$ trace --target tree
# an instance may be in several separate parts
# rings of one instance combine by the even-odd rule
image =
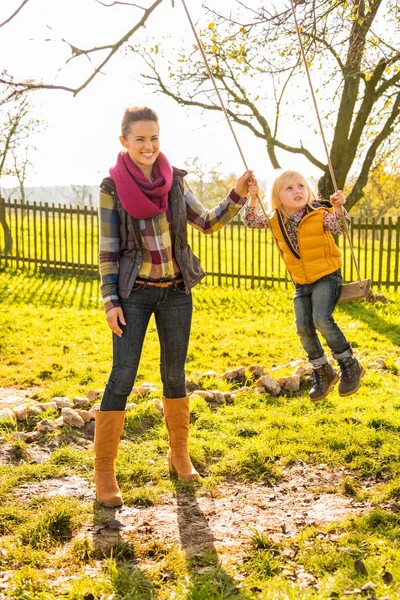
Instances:
[[[325,130],[332,133],[330,155],[339,188],[343,188],[347,179],[353,174],[353,182],[348,199],[348,208],[352,207],[362,198],[369,173],[374,166],[383,144],[396,146],[399,140],[400,104],[400,54],[396,40],[400,33],[400,14],[396,0],[296,0],[297,12],[308,61],[317,89]],[[228,15],[217,12],[215,4],[209,9],[205,0],[205,7],[210,15],[208,25],[199,32],[213,73],[231,119],[252,131],[255,136],[265,141],[267,154],[273,167],[280,168],[279,151],[302,155],[323,173],[319,180],[319,191],[326,198],[334,191],[324,154],[317,155],[299,141],[285,139],[279,129],[282,118],[287,118],[290,95],[295,92],[297,101],[290,104],[290,119],[306,122],[312,110],[305,92],[305,81],[292,14],[289,8],[256,10],[239,1],[229,3]],[[161,43],[156,43],[150,52],[145,48],[139,49],[148,67],[141,80],[156,91],[172,98],[181,105],[213,111],[221,111],[198,48],[180,50],[174,62],[168,62]]]
[[[0,83],[8,89],[8,95],[2,98],[4,103],[26,92],[41,89],[53,89],[62,90],[70,92],[75,96],[89,85],[92,80],[100,73],[105,66],[112,58],[134,35],[137,31],[143,27],[152,13],[164,0],[154,0],[152,4],[147,8],[132,2],[114,1],[107,3],[100,0],[93,0],[104,7],[110,8],[116,5],[122,5],[143,11],[141,17],[128,29],[124,35],[112,43],[85,49],[78,47],[64,39],[61,41],[69,46],[71,54],[66,64],[73,60],[83,56],[87,58],[92,68],[91,74],[83,81],[74,87],[29,80],[19,81],[15,81],[13,75],[4,70],[0,78]],[[30,0],[23,0],[19,7],[2,23],[0,23],[0,29],[12,21]],[[92,62],[99,57],[96,65]]]
[[[24,183],[26,179],[28,167],[31,166],[29,156],[34,147],[30,141],[32,135],[43,129],[44,125],[43,121],[33,117],[34,109],[32,98],[28,96],[27,92],[9,98],[9,88],[6,87],[3,91],[3,95],[0,94],[0,104],[3,103],[5,109],[0,118],[0,180],[5,175],[17,177],[21,195],[21,199],[24,199]],[[7,102],[3,99],[7,97]]]
[[[231,190],[235,185],[236,181],[236,177],[233,173],[225,176],[221,173],[220,164],[210,170],[204,164],[199,157],[195,157],[186,161],[185,166],[188,171],[187,179],[194,194],[199,201],[205,206],[209,208],[216,206]]]

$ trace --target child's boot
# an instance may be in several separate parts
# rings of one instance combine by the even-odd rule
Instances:
[[[349,356],[343,358],[339,358],[338,360],[341,371],[341,380],[339,386],[339,396],[348,396],[355,393],[359,389],[361,382],[361,378],[365,375],[365,370],[359,362],[354,356],[351,349],[349,352]]]
[[[313,365],[312,376],[312,386],[309,395],[311,401],[316,401],[326,397],[331,389],[337,382],[339,378],[335,369],[328,363],[325,363],[321,365]]]

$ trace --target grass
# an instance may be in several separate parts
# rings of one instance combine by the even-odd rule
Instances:
[[[301,459],[304,463],[347,467],[347,475],[338,483],[337,491],[356,500],[366,494],[376,506],[369,514],[323,528],[305,527],[298,536],[273,543],[266,531],[250,531],[245,555],[222,564],[213,546],[201,556],[190,557],[173,544],[157,542],[118,541],[106,558],[90,537],[80,535],[84,524],[101,523],[105,515],[87,500],[40,496],[25,502],[14,492],[21,485],[74,474],[91,479],[93,451],[80,431],[64,428],[46,436],[53,452],[45,462],[30,462],[30,447],[17,439],[8,444],[17,463],[0,465],[0,567],[11,574],[5,596],[22,600],[72,599],[188,599],[192,600],[334,598],[373,580],[375,597],[400,597],[400,516],[378,504],[400,501],[400,298],[392,291],[390,305],[341,304],[335,316],[368,372],[357,395],[341,399],[336,391],[320,403],[310,404],[306,389],[290,397],[275,398],[248,393],[237,396],[233,404],[211,410],[203,398],[191,398],[191,455],[204,480],[193,491],[218,498],[218,483],[224,480],[271,483],[280,479],[283,468]],[[0,331],[0,387],[34,388],[37,399],[45,401],[56,395],[85,395],[88,389],[103,388],[111,365],[110,336],[99,301],[98,282],[91,280],[32,276],[5,271],[0,274]],[[251,290],[198,286],[194,294],[195,311],[186,374],[195,378],[211,368],[219,373],[239,365],[261,364],[270,369],[304,356],[295,332],[289,289]],[[134,398],[139,408],[128,413],[116,467],[127,506],[152,506],[173,495],[185,495],[185,489],[168,477],[165,458],[167,440],[164,423],[153,404],[156,394],[149,399]],[[151,321],[137,381],[160,383],[158,370],[159,352],[155,324]],[[25,424],[3,425],[1,434],[8,439],[14,431],[34,428],[37,418]],[[205,386],[210,389],[231,389],[229,385],[211,377]],[[369,574],[363,577],[353,568],[355,559],[363,560]],[[305,586],[298,573],[303,568],[318,584]],[[387,361],[384,370],[367,366],[379,357]],[[368,494],[360,488],[368,476],[374,483]],[[385,570],[392,574],[394,581],[387,585],[382,578]],[[283,366],[274,376],[289,374],[292,368]]]

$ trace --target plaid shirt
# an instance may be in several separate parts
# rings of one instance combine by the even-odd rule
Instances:
[[[172,218],[170,206],[166,212],[153,218],[139,220],[140,237],[143,259],[139,272],[138,277],[152,281],[168,280],[180,275],[180,269],[175,260],[172,238]],[[120,241],[119,234],[120,222],[115,197],[100,189],[99,196],[99,233],[100,237],[99,258],[99,266],[101,281],[100,289],[106,312],[115,307],[120,306],[118,294],[118,283],[120,248]],[[233,189],[228,196],[213,209],[207,209],[199,202],[185,182],[185,189],[184,198],[187,210],[187,220],[193,227],[206,234],[211,234],[219,230],[229,223],[245,203],[246,199],[239,197]]]
[[[299,250],[298,236],[297,234],[300,222],[307,212],[305,207],[300,209],[285,222],[285,227],[290,240],[297,253]],[[243,222],[247,227],[256,229],[269,228],[269,223],[263,214],[259,214],[256,207],[246,206],[243,217]],[[342,218],[335,212],[333,214],[325,210],[324,215],[324,229],[335,235],[342,234],[345,232]],[[346,210],[343,207],[343,211],[348,227],[350,224],[350,218]]]

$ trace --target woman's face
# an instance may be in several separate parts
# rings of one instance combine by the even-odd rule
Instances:
[[[294,175],[294,176],[287,178],[284,183],[283,187],[280,191],[279,195],[282,206],[286,213],[290,215],[295,213],[307,204],[309,197],[309,193],[307,184],[304,178],[299,175]]]
[[[141,121],[132,122],[126,138],[120,137],[121,144],[127,151],[133,162],[144,172],[148,172],[156,160],[160,152],[159,133],[159,126],[156,121],[145,120]]]

